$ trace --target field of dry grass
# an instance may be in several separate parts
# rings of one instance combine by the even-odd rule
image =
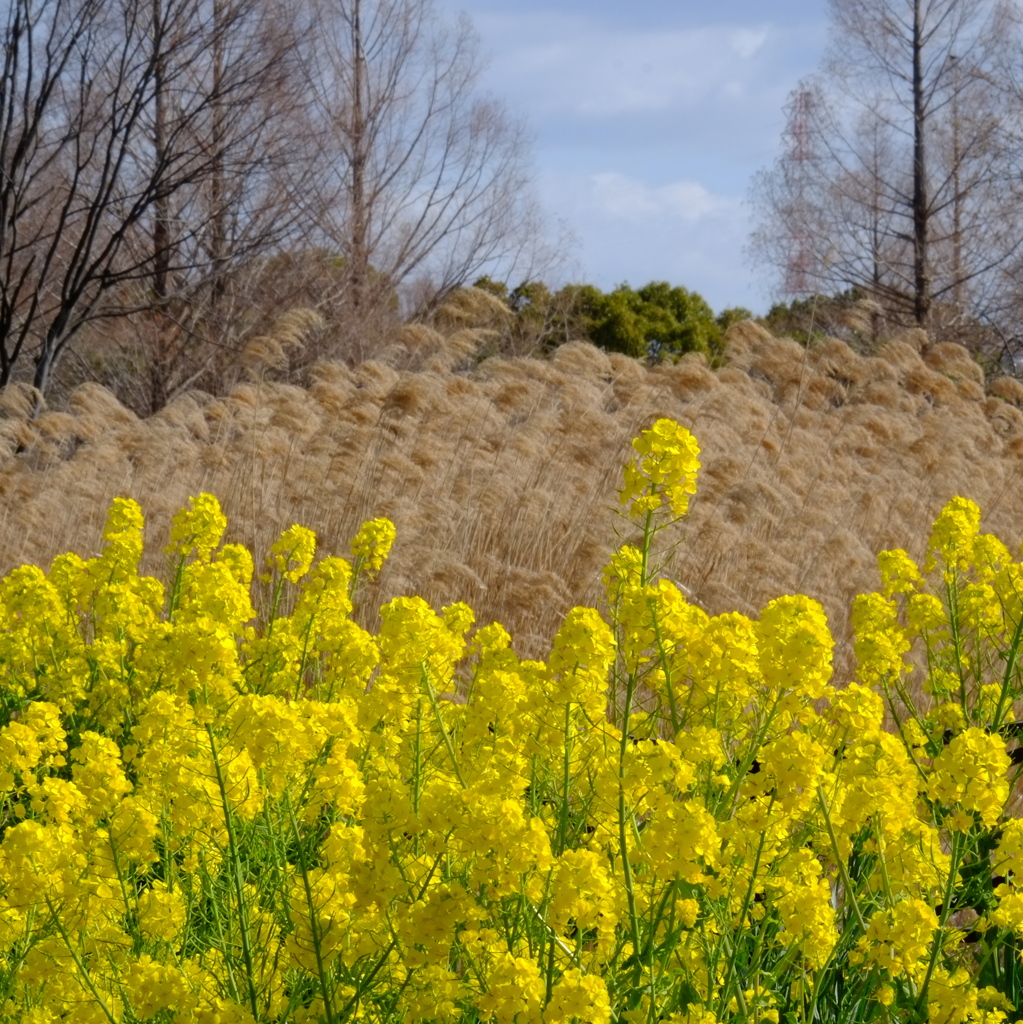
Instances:
[[[676,419],[694,431],[703,452],[699,491],[668,571],[708,610],[754,612],[775,595],[804,592],[823,602],[837,637],[839,673],[848,672],[848,610],[853,594],[877,586],[874,554],[896,545],[922,557],[931,521],[949,497],[961,493],[980,503],[985,526],[1017,550],[1023,530],[1023,385],[1005,378],[988,386],[965,350],[909,332],[866,359],[836,340],[807,350],[745,322],[728,332],[729,366],[716,372],[694,357],[656,368],[576,342],[561,347],[550,360],[488,358],[474,366],[472,331],[409,333],[378,359],[353,367],[319,363],[308,389],[256,379],[219,396],[185,394],[152,418],[140,420],[97,384],[80,387],[65,410],[29,418],[32,396],[14,386],[0,396],[0,572],[26,561],[44,565],[59,551],[97,552],[105,510],[116,494],[136,497],[148,516],[149,571],[159,571],[169,518],[193,493],[216,493],[230,519],[230,539],[249,543],[261,556],[280,530],[297,521],[316,529],[323,553],[342,553],[361,520],[384,514],[397,524],[398,541],[381,578],[366,598],[367,611],[396,593],[419,593],[437,605],[465,599],[483,621],[500,620],[511,630],[521,655],[540,655],[569,607],[599,601],[599,572],[619,531],[630,528],[615,516],[616,490],[631,438],[661,415]]]

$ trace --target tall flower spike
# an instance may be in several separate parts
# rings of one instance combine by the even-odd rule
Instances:
[[[103,560],[108,566],[115,565],[124,570],[135,570],[143,553],[143,535],[144,521],[141,509],[133,499],[115,498],[108,513],[106,524],[103,533],[104,543]]]
[[[966,570],[972,562],[975,541],[979,533],[980,521],[980,509],[972,500],[959,496],[950,500],[935,520],[929,542],[930,556],[926,567],[929,571],[936,563],[943,571],[947,579],[951,580],[956,570]]]
[[[641,519],[662,506],[665,500],[672,513],[679,518],[687,513],[690,498],[696,491],[696,478],[700,466],[699,457],[700,451],[695,438],[686,428],[667,418],[657,421],[632,442],[637,455],[626,466],[624,472],[624,485],[620,493],[621,505],[629,505],[629,514],[635,519]]]
[[[284,531],[271,547],[270,565],[291,582],[295,582],[308,573],[315,555],[316,536],[313,531],[296,523]]]
[[[189,499],[190,508],[181,510],[173,517],[168,545],[165,549],[167,554],[186,558],[194,552],[200,561],[207,561],[215,548],[219,545],[227,526],[227,520],[216,497],[206,492]]]
[[[396,528],[390,520],[381,517],[364,522],[351,543],[351,553],[353,560],[361,560],[362,569],[371,574],[378,572],[389,553],[396,537]]]

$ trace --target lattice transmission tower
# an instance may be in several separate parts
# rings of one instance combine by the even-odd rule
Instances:
[[[786,200],[783,215],[787,254],[785,262],[784,289],[792,297],[804,298],[817,292],[814,244],[810,221],[815,203],[814,192],[814,174],[819,159],[814,143],[813,120],[815,97],[812,90],[803,88],[797,91],[786,106],[786,126],[782,136],[783,152],[780,160],[783,174]]]

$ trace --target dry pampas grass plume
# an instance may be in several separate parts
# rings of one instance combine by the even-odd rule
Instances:
[[[841,315],[840,321],[843,326],[862,334],[870,334],[876,319],[883,314],[883,309],[877,301],[865,297],[857,300]]]
[[[508,318],[513,314],[504,302],[486,290],[471,286],[453,289],[433,314],[433,320],[442,330],[474,325],[478,326]]]
[[[45,407],[45,401],[41,392],[33,386],[23,382],[12,382],[0,389],[0,414],[9,419],[28,419]]]
[[[475,359],[484,345],[499,336],[500,331],[492,325],[511,317],[511,312],[502,301],[485,290],[473,286],[453,290],[429,318],[430,322],[416,321],[406,324],[399,333],[397,339],[408,369],[442,373],[452,372]],[[390,362],[395,360],[394,353],[388,353]]]
[[[323,329],[326,320],[319,312],[305,308],[296,308],[285,313],[277,318],[269,335],[261,335],[251,338],[242,349],[239,363],[250,378],[259,379],[268,369],[278,369],[288,366],[289,351],[302,349],[313,333]]]

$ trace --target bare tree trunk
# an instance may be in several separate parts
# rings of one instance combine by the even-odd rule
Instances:
[[[167,160],[166,106],[167,100],[162,36],[163,24],[161,0],[153,0],[154,97],[153,145],[155,162],[158,166]],[[153,290],[156,306],[161,307],[168,297],[170,258],[170,196],[162,193],[154,202],[153,225]]]
[[[963,257],[963,215],[964,201],[962,175],[962,164],[964,155],[961,150],[961,133],[959,105],[959,94],[960,84],[957,63],[953,84],[952,119],[952,172],[953,184],[952,207],[952,302],[955,320],[963,318],[965,306],[964,297],[965,271]],[[953,55],[950,59],[955,63],[958,59]]]
[[[914,314],[918,326],[926,327],[929,319],[931,298],[928,249],[929,207],[926,168],[926,142],[927,114],[924,91],[923,49],[924,45],[920,5],[922,0],[914,0],[912,38],[913,147],[913,241],[914,263]]]
[[[368,158],[365,101],[365,57],[361,20],[361,0],[352,0],[353,73],[352,86],[352,110],[350,131],[351,157],[351,235],[348,258],[348,275],[351,294],[351,307],[356,323],[366,316],[368,300],[369,256],[369,214],[366,191],[366,181]]]
[[[153,232],[152,239],[153,261],[152,285],[153,303],[152,313],[156,338],[155,353],[149,364],[150,406],[151,411],[161,408],[167,398],[162,384],[165,378],[164,368],[168,360],[165,315],[170,289],[170,272],[172,249],[170,221],[171,195],[167,193],[158,195],[153,204]],[[154,56],[154,82],[153,147],[155,164],[160,165],[167,160],[167,88],[164,52],[162,0],[152,0],[152,48]]]
[[[210,301],[211,313],[215,313],[225,293],[224,266],[227,253],[226,208],[225,153],[227,142],[224,121],[224,48],[222,14],[222,0],[214,0],[214,35],[212,59],[212,145],[210,181],[211,205],[210,258],[213,274],[210,290]]]

